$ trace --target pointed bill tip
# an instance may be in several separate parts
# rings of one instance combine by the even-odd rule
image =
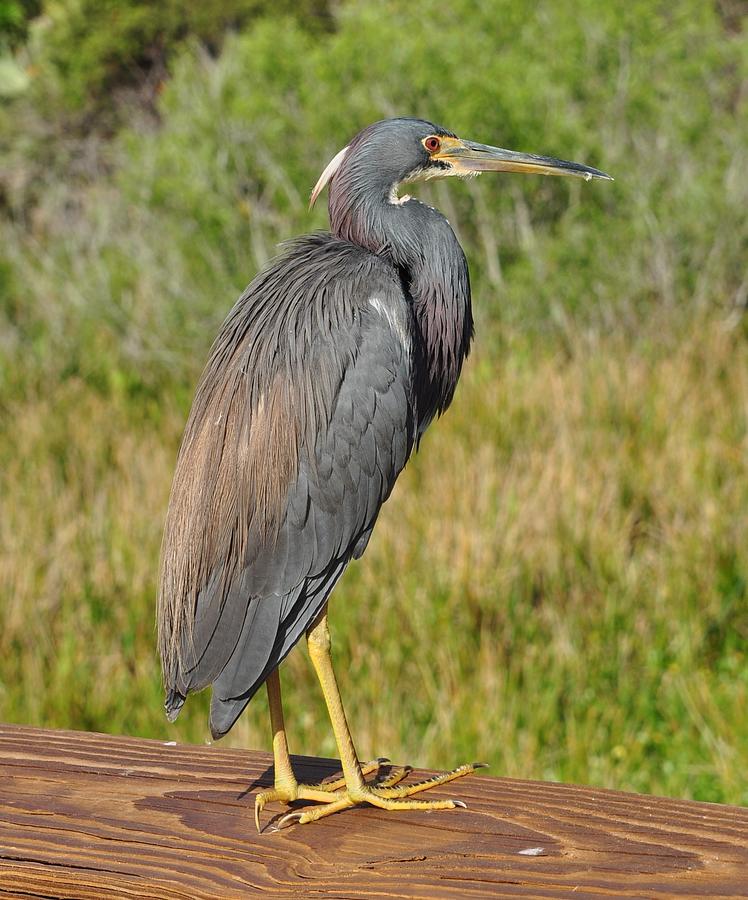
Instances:
[[[614,181],[615,179],[611,176],[599,170],[589,168],[588,171],[581,173],[584,180],[588,182],[596,178],[602,180]]]

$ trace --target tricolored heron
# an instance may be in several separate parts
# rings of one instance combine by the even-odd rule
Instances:
[[[364,129],[329,162],[312,192],[312,203],[327,184],[331,231],[297,238],[248,285],[222,326],[197,390],[176,466],[163,539],[158,621],[168,719],[175,720],[188,694],[212,685],[210,725],[214,738],[226,735],[261,684],[267,683],[274,750],[274,787],[256,797],[256,820],[267,801],[312,800],[318,804],[285,815],[279,824],[306,823],[364,801],[385,809],[442,809],[465,805],[458,800],[414,800],[411,795],[474,771],[470,764],[420,784],[399,785],[406,770],[397,768],[388,778],[364,779],[378,767],[359,763],[332,668],[327,613],[329,595],[350,561],[363,555],[383,503],[429,423],[450,405],[473,334],[469,275],[465,256],[446,218],[436,210],[397,191],[402,184],[423,179],[494,171],[609,178],[597,169],[557,159],[513,152],[463,140],[436,124],[412,118],[382,120]],[[277,668],[304,633],[328,709],[344,773],[336,783],[299,785],[290,766]]]

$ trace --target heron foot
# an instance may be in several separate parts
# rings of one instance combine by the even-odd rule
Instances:
[[[337,778],[325,781],[309,786],[316,789],[333,792],[345,787],[345,779],[342,775]],[[360,764],[362,774],[366,776],[379,771],[382,766],[386,765],[390,762],[389,758],[381,757],[369,762]]]
[[[433,810],[459,808],[467,808],[465,803],[455,799],[436,800],[411,799],[412,795],[442,785],[469,774],[486,765],[482,763],[474,763],[458,767],[450,771],[416,783],[407,785],[399,785],[411,769],[410,767],[400,767],[385,777],[352,789],[342,788],[325,798],[321,805],[309,807],[284,814],[276,824],[279,829],[295,824],[307,824],[350,807],[365,803],[384,809],[393,811],[414,810]]]
[[[255,798],[255,821],[258,832],[260,832],[260,815],[267,804],[273,802],[282,802],[287,804],[300,800],[315,801],[319,803],[332,803],[338,799],[338,792],[345,787],[345,779],[342,777],[313,784],[300,784],[292,777],[276,782],[274,787],[261,792]],[[386,776],[375,780],[376,784],[386,787],[397,785],[411,772],[411,767],[393,767]],[[383,765],[389,763],[389,759],[382,757],[360,765],[363,776],[378,772]]]

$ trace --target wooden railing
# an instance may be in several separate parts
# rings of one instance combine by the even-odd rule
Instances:
[[[427,813],[387,813],[368,807],[348,810],[312,825],[273,830],[272,820],[283,811],[278,805],[266,808],[264,833],[255,832],[253,794],[273,780],[269,754],[81,733],[0,725],[0,897],[91,898],[109,897],[156,898],[244,897],[262,892],[271,897],[367,898],[592,897],[748,896],[748,809],[667,799],[566,785],[472,776],[450,786],[447,795],[465,800],[469,809]],[[336,762],[297,757],[294,764],[304,781],[318,780],[334,773]]]

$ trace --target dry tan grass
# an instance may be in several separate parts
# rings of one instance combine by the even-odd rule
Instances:
[[[366,557],[350,569],[332,600],[332,619],[344,693],[362,756],[381,754],[437,766],[482,757],[506,774],[570,779],[715,799],[748,801],[748,677],[743,654],[748,640],[746,601],[748,480],[747,411],[748,348],[719,318],[701,316],[668,337],[655,326],[637,341],[578,335],[555,353],[509,337],[499,360],[477,353],[451,411],[432,429],[385,509]],[[1,719],[201,740],[205,738],[205,698],[192,699],[174,729],[162,720],[153,620],[158,546],[183,413],[172,407],[139,420],[132,403],[114,394],[106,398],[73,378],[48,393],[15,403],[2,449],[0,540],[0,715]],[[294,746],[297,751],[335,753],[324,713],[305,655],[295,651],[283,672]],[[267,745],[265,700],[258,699],[227,740],[234,745]]]

